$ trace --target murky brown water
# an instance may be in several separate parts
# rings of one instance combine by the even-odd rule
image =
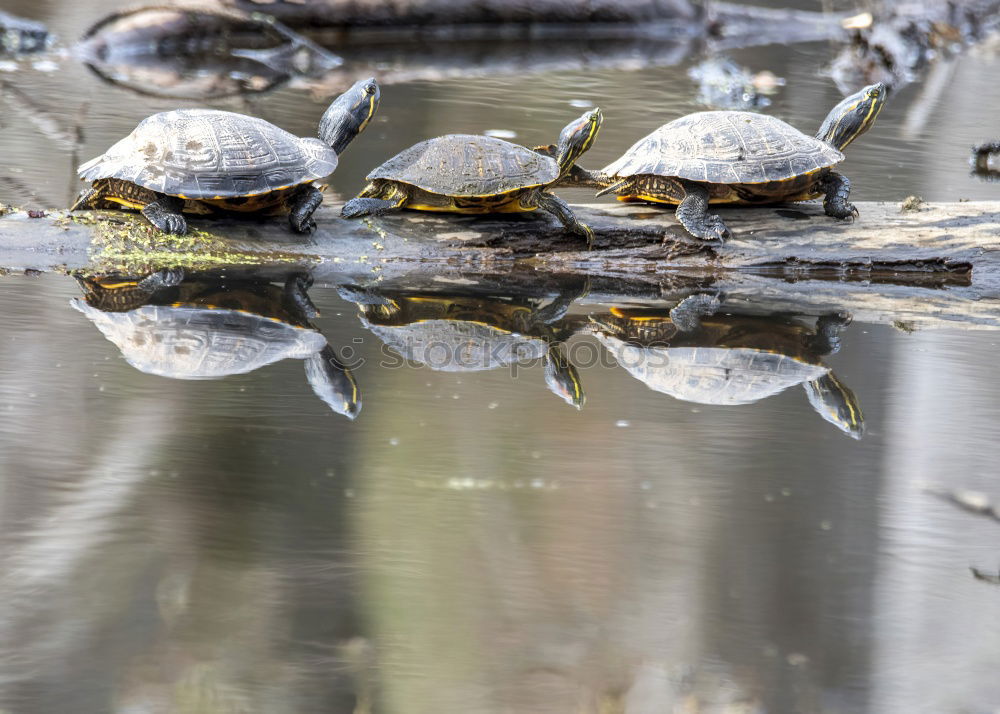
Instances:
[[[84,295],[69,276],[0,278],[0,618],[0,711],[12,714],[134,712],[553,712],[986,713],[1000,707],[1000,588],[972,578],[969,565],[995,572],[1000,560],[1000,527],[935,499],[927,489],[977,489],[1000,499],[995,331],[905,330],[857,321],[844,329],[839,353],[809,357],[817,375],[830,369],[863,409],[866,435],[854,441],[813,409],[801,379],[754,403],[726,406],[693,403],[650,389],[584,329],[613,313],[601,297],[578,296],[568,314],[538,331],[541,354],[561,339],[587,398],[579,412],[547,388],[544,364],[458,372],[404,364],[359,317],[359,308],[320,284],[309,292],[323,314],[312,325],[350,361],[364,404],[356,421],[336,414],[314,394],[298,357],[216,380],[180,380],[148,373],[69,302]],[[697,108],[685,61],[676,67],[458,79],[386,85],[378,122],[346,152],[331,187],[349,196],[373,165],[416,140],[444,132],[511,129],[523,143],[550,142],[585,101],[601,105],[608,121],[587,162],[599,167],[664,119]],[[930,200],[993,199],[997,188],[968,177],[967,146],[997,134],[988,108],[1000,107],[998,58],[980,51],[953,61],[937,101],[922,104],[926,85],[911,85],[893,99],[874,130],[850,147],[845,168],[860,199],[896,200],[915,192]],[[178,105],[109,86],[67,60],[55,70],[3,75],[0,201],[63,207],[78,190],[72,167],[102,150],[148,114]],[[768,111],[810,130],[839,96],[819,70],[832,54],[825,44],[733,51],[736,60],[789,80]],[[311,133],[325,103],[291,88],[213,105],[255,113],[304,136]],[[90,23],[94,5],[7,3],[3,9],[44,20],[68,38]],[[486,299],[494,313],[545,306],[513,292]],[[808,334],[817,313],[772,317]],[[71,137],[82,116],[83,144]],[[452,300],[474,301],[465,287]]]

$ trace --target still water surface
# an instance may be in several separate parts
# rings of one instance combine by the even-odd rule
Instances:
[[[959,511],[927,491],[974,488],[1000,500],[996,334],[988,331],[907,331],[857,321],[843,330],[841,351],[818,358],[854,394],[864,414],[865,436],[855,441],[816,412],[799,383],[754,403],[728,406],[698,404],[655,391],[613,359],[584,328],[563,335],[587,398],[579,412],[547,388],[545,364],[456,372],[403,363],[354,304],[320,285],[309,293],[323,314],[312,322],[330,344],[350,353],[364,405],[354,422],[334,412],[311,391],[301,359],[287,358],[248,373],[198,382],[141,372],[71,301],[84,298],[73,278],[51,274],[0,278],[0,710],[11,714],[133,712],[557,712],[986,713],[1000,708],[1000,588],[972,578],[969,565],[995,572],[1000,560],[1000,525]],[[642,72],[601,71],[411,83],[385,87],[379,121],[349,149],[332,183],[343,196],[357,190],[367,169],[414,141],[443,132],[509,130],[526,143],[551,142],[582,100],[602,105],[608,121],[588,161],[599,167],[663,120],[697,108],[686,63]],[[997,57],[973,53],[951,64],[942,97],[924,106],[916,84],[896,96],[873,131],[851,146],[846,166],[858,198],[871,200],[996,198],[996,187],[967,177],[966,147],[997,132],[982,109],[1000,107]],[[77,190],[73,166],[103,150],[148,114],[178,104],[127,93],[70,64],[55,72],[4,77],[46,114],[71,125],[86,104],[82,147],[55,143],[23,109],[24,95],[5,91],[0,200],[63,207]],[[830,48],[811,44],[732,53],[754,69],[770,68],[789,81],[768,111],[810,130],[839,96],[820,71]],[[235,106],[309,136],[325,102],[285,89]],[[588,325],[616,307],[580,295],[559,324]],[[88,18],[47,4],[49,15],[11,8],[78,33]]]

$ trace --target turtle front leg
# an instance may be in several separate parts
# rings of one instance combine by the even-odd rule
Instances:
[[[308,233],[316,229],[316,224],[312,216],[323,200],[323,193],[315,186],[310,184],[298,192],[289,201],[289,222],[293,231],[300,233]]]
[[[694,332],[702,326],[702,318],[710,317],[717,313],[721,305],[721,300],[717,295],[705,294],[695,294],[685,298],[671,309],[669,313],[672,323],[682,332]]]
[[[341,216],[347,218],[354,218],[366,216],[378,216],[399,210],[405,205],[408,199],[408,194],[404,188],[390,184],[386,185],[383,181],[368,184],[355,198],[350,200],[342,207]]]
[[[841,344],[841,336],[846,327],[852,323],[852,316],[845,312],[823,314],[817,319],[815,333],[806,343],[806,347],[820,356],[834,354],[839,351]]]
[[[70,211],[79,210],[89,208],[95,208],[99,200],[103,198],[104,192],[94,187],[81,191],[76,200],[70,208]]]
[[[313,283],[312,275],[297,273],[288,276],[284,285],[284,297],[298,314],[308,320],[319,316],[320,312],[312,301],[307,292]]]
[[[182,213],[184,205],[184,200],[177,197],[157,194],[157,199],[144,207],[141,212],[154,227],[165,233],[181,235],[187,233],[187,225]]]
[[[365,216],[378,216],[393,212],[402,208],[402,202],[398,201],[375,198],[359,197],[350,200],[343,207],[341,213],[342,217],[349,218],[355,218]]]
[[[690,234],[697,238],[705,240],[718,240],[720,243],[733,236],[731,232],[719,216],[708,213],[710,194],[706,187],[692,182],[682,181],[680,183],[684,196],[677,208],[675,214],[678,220]]]
[[[851,186],[848,178],[838,173],[830,171],[820,180],[820,190],[825,194],[824,203],[825,213],[829,216],[841,219],[853,218],[859,215],[855,206],[848,201]]]
[[[591,228],[578,220],[572,210],[566,202],[553,194],[539,191],[534,199],[534,203],[537,207],[554,215],[563,225],[568,230],[582,236],[586,239],[588,251],[593,247],[594,234]]]
[[[136,283],[138,289],[151,294],[163,288],[179,286],[185,278],[185,272],[183,268],[179,268],[165,269],[152,273]]]

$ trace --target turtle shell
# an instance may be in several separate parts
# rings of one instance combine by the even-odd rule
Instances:
[[[402,182],[436,194],[461,197],[492,196],[551,183],[559,177],[559,167],[555,160],[537,153],[525,147],[492,137],[476,135],[447,135],[420,142],[396,155],[374,170],[367,177],[369,181],[379,179]]]
[[[548,350],[548,344],[540,339],[508,331],[482,323],[451,320],[426,320],[402,326],[389,326],[373,324],[363,319],[362,323],[387,345],[409,361],[424,365],[438,371],[483,371],[544,358]]]
[[[780,119],[750,112],[724,111],[694,113],[677,119],[662,126],[634,144],[623,156],[603,169],[604,173],[618,177],[648,174],[716,184],[748,184],[787,180],[831,167],[845,159],[842,153],[824,142],[804,134]]]
[[[684,401],[710,405],[736,405],[752,403],[779,393],[790,387],[818,379],[829,372],[829,368],[821,364],[810,363],[789,355],[749,348],[695,347],[643,347],[627,343],[618,338],[598,333],[598,338],[628,372],[654,390]]]
[[[266,365],[288,358],[306,359],[321,351],[327,344],[326,338],[317,331],[239,310],[148,305],[126,312],[103,312],[78,299],[72,299],[72,306],[87,316],[109,340],[114,343],[133,367],[145,373],[178,379],[210,379],[250,372]]]
[[[143,120],[129,135],[112,146],[102,155],[80,166],[78,174],[85,180],[121,179],[164,194],[193,199],[229,198],[261,194],[322,178],[333,172],[337,165],[337,154],[319,139],[297,137],[261,119],[231,112],[202,109],[192,109],[158,113]]]

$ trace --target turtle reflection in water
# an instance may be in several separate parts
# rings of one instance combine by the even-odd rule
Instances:
[[[550,391],[578,409],[583,406],[585,399],[577,371],[567,358],[564,342],[574,330],[562,320],[580,291],[565,291],[542,308],[538,302],[528,299],[429,294],[406,294],[385,293],[345,286],[340,289],[343,297],[359,305],[363,325],[406,360],[441,371],[482,371],[522,364],[540,359],[544,362],[545,381]]]
[[[246,373],[287,358],[305,359],[306,377],[315,394],[336,412],[354,419],[361,410],[361,397],[353,375],[340,361],[326,339],[308,320],[318,314],[306,293],[310,280],[298,274],[287,277],[283,288],[261,279],[185,279],[181,270],[163,270],[142,280],[116,280],[111,278],[77,277],[86,298],[71,300],[71,305],[89,318],[135,368],[145,373],[178,379],[211,379]]]
[[[802,384],[811,405],[822,417],[855,439],[860,439],[864,432],[863,416],[854,393],[841,383],[822,361],[822,357],[839,350],[841,332],[851,318],[838,314],[820,316],[813,329],[795,321],[769,317],[720,315],[697,318],[688,326],[675,311],[674,317],[662,310],[612,308],[610,315],[592,316],[590,330],[625,369],[652,389],[684,401],[712,405],[735,405],[752,403],[781,392],[794,385]]]
[[[993,168],[991,164],[991,157],[996,157],[1000,156],[1000,141],[994,141],[981,144],[973,147],[970,162],[972,168],[972,172],[980,178],[989,181],[1000,181],[1000,169]]]
[[[201,100],[269,90],[295,77],[320,76],[342,64],[342,60],[266,15],[209,5],[188,3],[177,6],[143,6],[116,10],[93,25],[74,48],[74,54],[103,79],[143,94]]]

